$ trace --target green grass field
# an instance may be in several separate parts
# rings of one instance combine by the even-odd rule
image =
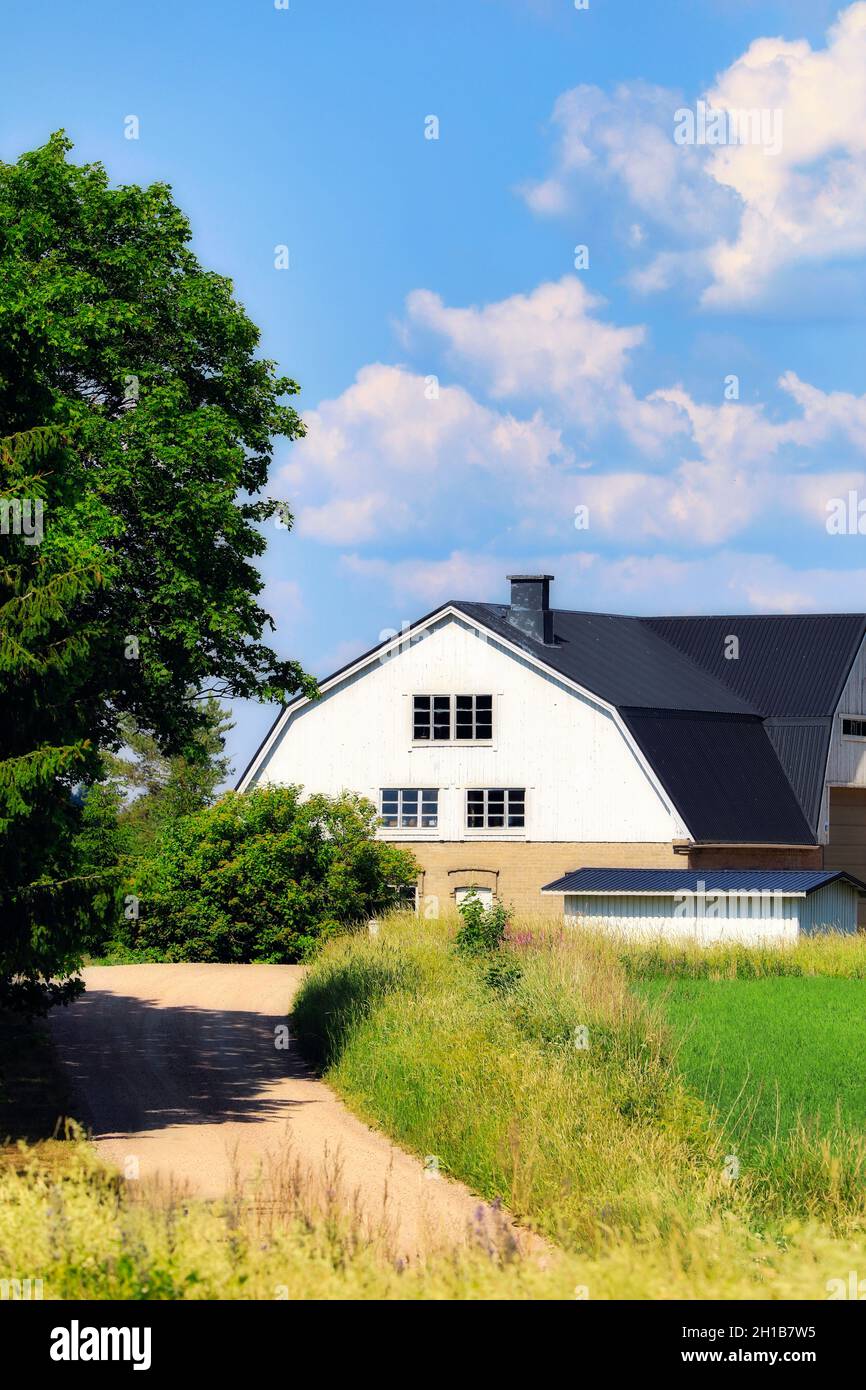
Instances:
[[[863,1064],[866,1015],[866,981],[854,978],[767,976],[756,979],[723,979],[665,978],[639,982],[637,988],[646,999],[659,1005],[676,1038],[676,1059],[687,1085],[713,1108],[729,1133],[735,1136],[744,1153],[754,1152],[760,1145],[792,1135],[799,1121],[825,1130],[838,1124],[860,1134],[866,1132],[866,1069]]]

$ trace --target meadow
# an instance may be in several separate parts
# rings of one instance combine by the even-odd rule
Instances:
[[[683,1255],[697,1231],[711,1230],[734,1266],[790,1248],[792,1239],[862,1241],[866,1228],[866,1119],[853,1046],[866,954],[862,939],[807,941],[800,947],[750,953],[734,947],[702,954],[660,946],[639,948],[556,923],[517,923],[502,949],[509,968],[461,959],[453,950],[454,924],[395,917],[384,923],[377,937],[348,937],[329,944],[314,964],[295,1004],[294,1025],[301,1044],[352,1107],[408,1147],[425,1154],[570,1252],[598,1257],[626,1247],[651,1261],[663,1252],[681,1279],[681,1296],[691,1296],[691,1261]],[[727,1043],[725,1085],[714,1090],[713,1066]],[[811,1062],[811,1090],[801,1087]]]
[[[778,976],[766,979],[698,980],[657,979],[644,984],[641,993],[660,1007],[676,1039],[676,1061],[687,1085],[716,1115],[743,1156],[757,1156],[764,1146],[793,1136],[801,1125],[824,1132],[832,1128],[848,1129],[855,1135],[866,1131],[866,1074],[863,1031],[866,1014],[866,982],[860,979]]]
[[[783,950],[693,952],[662,945],[639,948],[544,921],[515,924],[501,950],[468,958],[455,949],[456,922],[395,914],[377,930],[334,938],[315,958],[297,1001],[291,1028],[308,1056],[357,1113],[546,1237],[546,1253],[518,1254],[504,1222],[470,1231],[467,1245],[408,1263],[394,1252],[386,1214],[376,1231],[361,1222],[338,1178],[313,1186],[290,1154],[262,1175],[254,1190],[217,1203],[189,1199],[179,1192],[125,1181],[100,1165],[81,1135],[0,1149],[0,1279],[41,1280],[44,1298],[199,1299],[819,1299],[866,1264],[866,1154],[863,1089],[857,1074],[857,1018],[866,978],[866,942],[829,939]],[[34,1126],[33,1079],[48,1056],[25,1047],[4,1079],[9,1116],[17,1096]]]

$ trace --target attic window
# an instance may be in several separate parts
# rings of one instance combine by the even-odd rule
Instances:
[[[842,733],[844,737],[857,738],[861,738],[866,739],[866,719],[843,718],[842,723]]]
[[[456,695],[455,700],[455,737],[459,740],[488,740],[492,738],[492,695]]]
[[[492,740],[493,706],[493,694],[458,694],[454,695],[414,695],[413,700],[413,740],[417,742],[488,742]]]
[[[413,712],[413,739],[425,741],[449,741],[451,737],[451,697],[447,695],[442,696],[416,695],[414,699]]]

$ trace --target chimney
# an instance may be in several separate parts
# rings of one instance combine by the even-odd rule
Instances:
[[[553,645],[553,614],[549,606],[549,586],[554,575],[507,575],[511,585],[511,600],[508,619],[520,632],[538,642],[547,645]]]

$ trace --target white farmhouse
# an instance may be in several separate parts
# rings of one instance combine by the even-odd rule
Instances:
[[[322,682],[319,699],[298,698],[283,709],[237,785],[241,788],[288,782],[333,795],[348,787],[369,797],[381,812],[381,836],[409,844],[420,864],[419,898],[445,911],[473,886],[524,911],[550,912],[553,892],[573,898],[558,882],[579,870],[665,870],[668,894],[724,870],[750,871],[751,892],[761,892],[760,873],[779,890],[779,872],[810,871],[823,877],[803,892],[803,902],[833,880],[834,925],[851,928],[866,867],[866,615],[830,615],[643,618],[551,609],[549,575],[515,575],[508,605],[452,600]]]

